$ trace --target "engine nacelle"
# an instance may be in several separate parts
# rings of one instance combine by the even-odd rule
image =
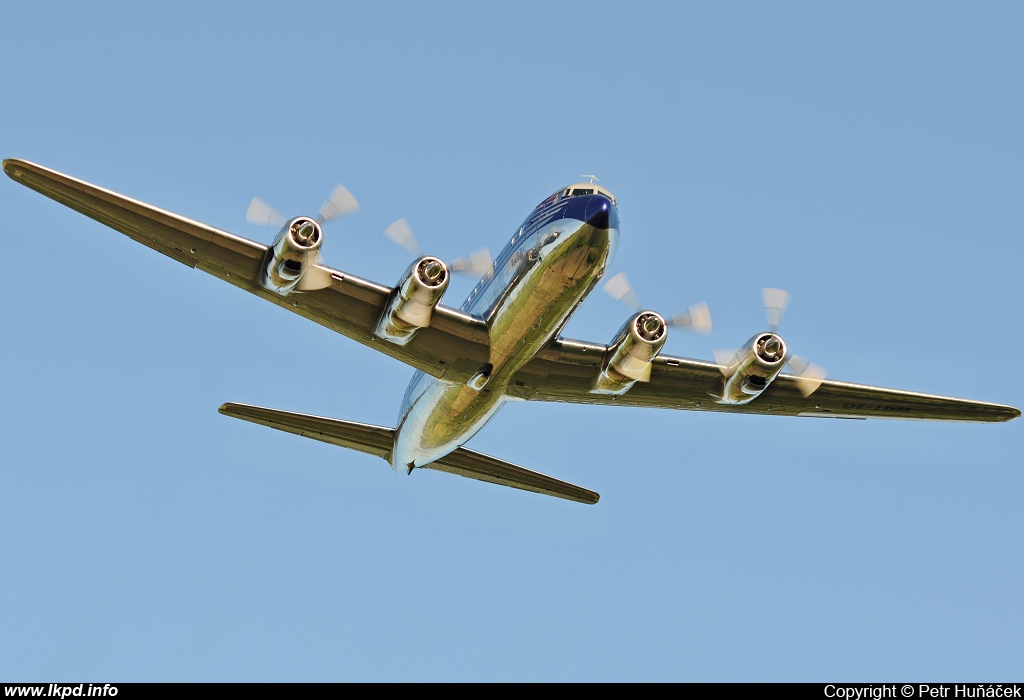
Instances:
[[[723,393],[717,402],[727,404],[745,404],[758,397],[785,367],[788,349],[781,337],[771,332],[763,332],[752,337],[723,370],[725,377]]]
[[[649,382],[653,358],[662,350],[667,338],[667,325],[663,317],[653,311],[644,311],[636,314],[629,319],[618,332],[610,345],[604,361],[591,389],[593,393],[620,395],[626,392],[638,381]]]
[[[447,265],[440,259],[428,256],[416,261],[407,269],[390,298],[379,320],[375,333],[378,337],[400,345],[406,345],[419,329],[430,325],[434,310],[447,288],[450,281],[450,274]]]
[[[283,295],[289,294],[297,287],[301,289],[317,289],[329,285],[329,279],[325,283],[323,271],[315,267],[323,237],[322,228],[318,222],[308,217],[299,217],[290,221],[283,227],[270,251],[262,276],[261,283],[265,288]]]

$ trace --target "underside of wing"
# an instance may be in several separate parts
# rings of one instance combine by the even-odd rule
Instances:
[[[228,402],[218,409],[222,414],[331,444],[368,453],[390,460],[395,430],[390,428]],[[454,452],[422,468],[450,473],[482,481],[552,496],[587,504],[597,504],[600,495],[592,491],[478,452],[464,448],[457,448]]]
[[[423,328],[406,346],[382,341],[373,334],[392,289],[336,270],[320,268],[327,284],[324,288],[281,295],[258,284],[268,252],[268,246],[248,240],[26,161],[10,159],[3,162],[4,171],[16,181],[190,267],[197,268],[436,377],[465,382],[488,360],[489,348],[486,325],[473,317],[443,306],[437,307],[429,327]]]
[[[605,345],[561,339],[553,343],[517,373],[510,384],[509,393],[515,397],[530,400],[731,412],[756,414],[845,418],[884,418],[976,422],[1002,422],[1018,417],[1021,411],[1010,406],[827,380],[808,397],[802,393],[796,376],[784,374],[779,376],[756,398],[745,404],[720,403],[724,380],[722,367],[714,363],[669,356],[659,356],[654,359],[649,381],[637,382],[622,395],[612,395],[592,392],[594,381],[608,350]]]

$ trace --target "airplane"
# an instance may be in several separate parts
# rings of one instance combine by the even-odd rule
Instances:
[[[1021,415],[1014,407],[829,380],[822,369],[792,354],[776,329],[789,296],[777,289],[763,290],[770,328],[753,335],[742,348],[709,362],[662,354],[670,324],[704,330],[711,324],[707,306],[697,305],[673,320],[639,307],[607,344],[567,339],[559,335],[569,318],[602,278],[613,255],[619,234],[618,201],[593,178],[561,188],[535,206],[458,309],[440,304],[454,270],[480,271],[480,266],[420,255],[392,288],[326,266],[320,254],[324,223],[357,209],[355,198],[339,185],[316,215],[285,218],[256,198],[247,218],[281,226],[275,240],[268,246],[161,209],[27,161],[9,158],[1,163],[8,177],[192,268],[199,269],[409,365],[415,370],[401,405],[397,427],[393,428],[229,402],[219,408],[221,414],[384,458],[395,471],[435,470],[587,504],[598,503],[598,493],[464,447],[507,401],[545,401],[793,416],[1004,422]],[[634,294],[622,274],[608,282],[605,291],[638,307]],[[410,230],[400,224],[388,235],[417,252]],[[782,372],[788,364],[796,374]]]

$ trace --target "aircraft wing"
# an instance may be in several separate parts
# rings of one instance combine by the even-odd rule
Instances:
[[[439,304],[429,327],[420,330],[407,346],[377,340],[374,332],[381,310],[392,289],[336,270],[329,270],[333,283],[324,289],[300,292],[282,296],[263,288],[258,282],[268,247],[26,161],[11,159],[3,161],[3,169],[14,180],[192,268],[198,268],[260,297],[397,359],[432,376],[465,382],[488,360],[489,344],[486,325],[482,321]]]
[[[795,376],[782,374],[757,398],[745,405],[718,404],[714,396],[722,391],[724,378],[718,364],[673,356],[659,356],[654,359],[650,381],[635,383],[625,394],[618,396],[590,393],[591,386],[608,349],[605,345],[558,338],[513,376],[508,389],[510,396],[528,400],[731,412],[738,413],[841,418],[885,418],[977,422],[1002,422],[1018,417],[1021,411],[1010,406],[827,380],[807,398],[798,389]]]

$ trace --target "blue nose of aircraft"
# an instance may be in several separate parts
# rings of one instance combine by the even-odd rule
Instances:
[[[598,229],[618,229],[618,224],[617,209],[609,198],[600,194],[588,195],[588,200],[585,212],[585,220],[588,225]]]

